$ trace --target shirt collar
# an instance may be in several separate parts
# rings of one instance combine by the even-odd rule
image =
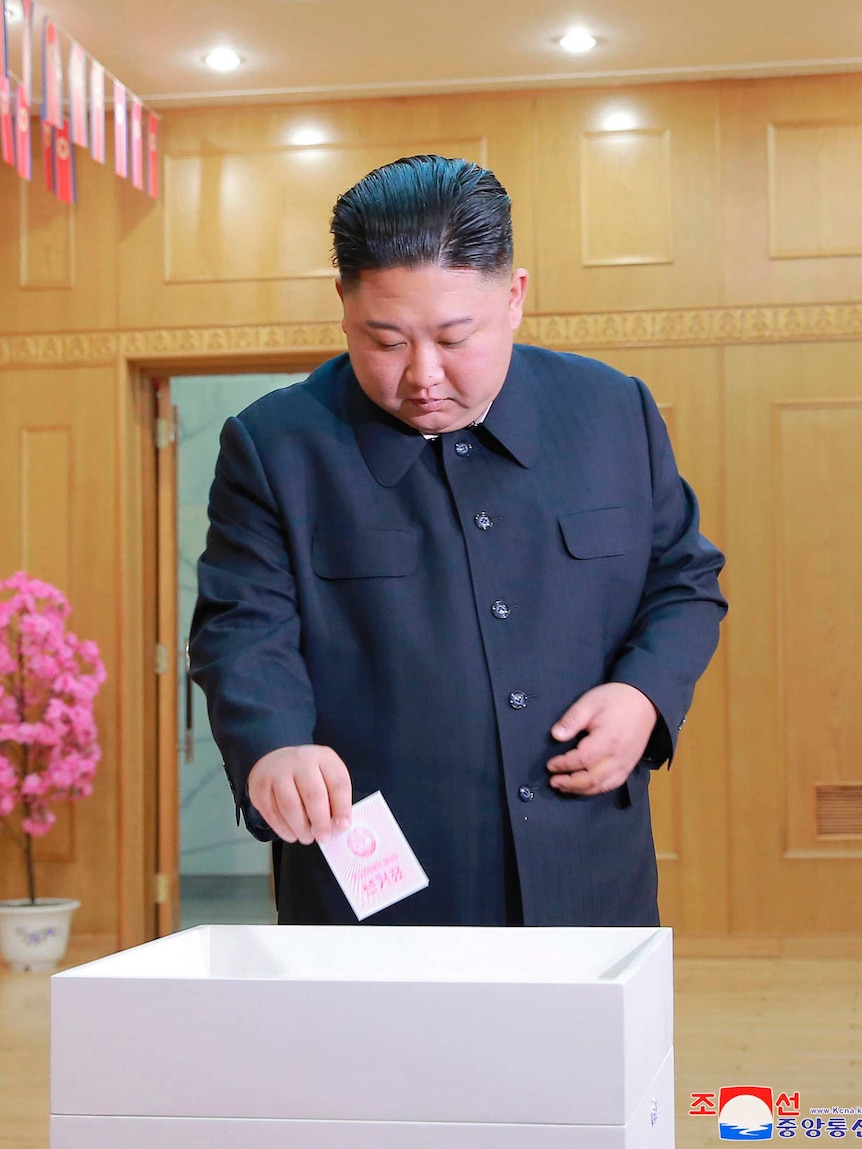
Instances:
[[[350,414],[358,445],[372,474],[384,486],[390,487],[398,484],[428,444],[424,435],[393,417],[375,405],[362,391],[350,372]],[[540,446],[540,419],[534,378],[525,358],[515,346],[504,386],[494,400],[481,426],[522,466],[528,468],[535,464]]]
[[[539,453],[541,437],[541,424],[536,380],[525,356],[516,344],[504,385],[491,407],[482,425],[521,466],[529,468],[535,464]]]

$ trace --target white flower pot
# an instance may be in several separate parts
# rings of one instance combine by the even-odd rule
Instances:
[[[28,899],[0,900],[0,951],[13,970],[53,970],[64,956],[67,948],[72,914],[82,903],[72,899],[37,898],[34,905]]]

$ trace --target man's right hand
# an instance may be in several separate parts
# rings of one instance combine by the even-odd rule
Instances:
[[[352,783],[345,763],[331,748],[317,745],[278,748],[263,756],[253,767],[248,776],[249,800],[276,834],[287,842],[307,844],[328,841],[333,832],[347,829],[351,823]]]

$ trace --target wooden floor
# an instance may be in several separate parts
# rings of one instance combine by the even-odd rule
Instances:
[[[800,1091],[801,1120],[812,1106],[862,1106],[862,962],[855,960],[803,960],[790,958],[722,959],[680,958],[676,959],[676,1020],[677,1144],[680,1149],[714,1147],[720,1144],[715,1117],[688,1116],[691,1092],[717,1092],[722,1085],[770,1085],[776,1093]],[[4,968],[0,973],[0,1149],[48,1149],[49,974],[14,974]],[[69,964],[76,964],[95,955],[73,950]],[[802,1144],[810,1143],[801,1130],[795,1136]],[[860,1144],[851,1132],[843,1143]]]

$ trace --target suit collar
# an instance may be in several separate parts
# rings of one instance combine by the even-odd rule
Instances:
[[[526,468],[532,467],[537,461],[540,444],[540,418],[534,376],[521,349],[516,344],[504,386],[494,401],[482,427],[494,437],[519,464]]]
[[[347,382],[349,413],[359,447],[370,471],[381,485],[390,487],[398,484],[429,443],[421,433],[391,416],[367,398],[349,369]],[[507,376],[482,426],[483,431],[490,433],[515,461],[528,468],[535,464],[540,446],[540,420],[532,373],[523,354],[516,345]]]
[[[428,444],[422,434],[391,416],[373,403],[362,391],[351,370],[348,381],[350,418],[359,448],[371,473],[380,484],[387,487],[395,486],[404,476]]]

